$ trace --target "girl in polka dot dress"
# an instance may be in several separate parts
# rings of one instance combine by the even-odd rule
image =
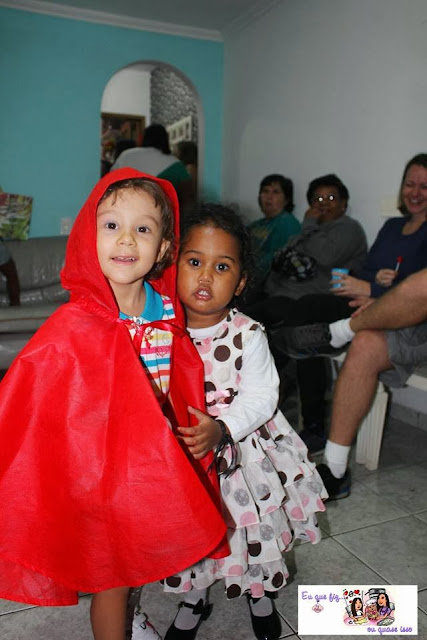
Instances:
[[[323,500],[328,496],[313,463],[307,459],[307,448],[277,408],[279,379],[263,328],[250,318],[233,308],[233,300],[241,294],[247,282],[251,255],[249,237],[243,223],[234,212],[220,205],[205,205],[184,221],[178,269],[178,294],[186,310],[188,331],[204,363],[207,414],[190,407],[198,422],[197,427],[180,428],[182,438],[195,459],[202,459],[211,449],[215,450],[231,555],[219,560],[207,559],[164,581],[164,590],[186,593],[177,615],[164,640],[190,640],[195,638],[200,623],[210,615],[211,605],[206,604],[207,588],[220,578],[224,579],[228,599],[247,594],[253,628],[257,639],[274,640],[280,636],[280,621],[272,599],[278,590],[285,585],[288,574],[283,553],[291,549],[296,538],[316,544],[320,538],[315,512],[325,510]]]

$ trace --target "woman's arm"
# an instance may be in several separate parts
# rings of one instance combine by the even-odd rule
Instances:
[[[330,281],[332,286],[330,292],[337,296],[354,298],[365,297],[371,297],[371,287],[370,283],[347,274],[340,274],[340,276]],[[340,287],[337,287],[338,283]]]
[[[357,255],[366,250],[366,238],[362,227],[355,221],[345,216],[334,221],[318,225],[310,219],[304,221],[303,228],[303,233],[307,234],[302,243],[298,245],[298,250],[316,260],[317,264],[326,270],[345,264]]]

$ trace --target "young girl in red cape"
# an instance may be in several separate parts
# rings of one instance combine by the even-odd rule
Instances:
[[[179,426],[198,423],[186,410],[189,405],[204,409],[202,364],[184,329],[183,313],[176,298],[174,261],[178,220],[178,203],[171,184],[131,169],[121,169],[104,176],[95,187],[74,223],[67,246],[65,265],[61,275],[63,286],[70,291],[70,302],[60,307],[40,328],[12,364],[0,387],[0,597],[40,605],[72,605],[78,602],[78,592],[94,593],[90,613],[95,640],[124,640],[128,588],[163,578],[208,555],[221,558],[227,550],[214,473],[206,474],[212,455],[193,463],[172,431]]]

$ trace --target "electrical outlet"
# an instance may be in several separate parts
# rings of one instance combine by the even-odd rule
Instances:
[[[392,216],[397,215],[398,212],[397,207],[397,200],[395,196],[386,196],[381,199],[380,206],[380,210],[383,215]]]
[[[73,220],[69,217],[63,217],[65,218],[61,218],[60,227],[60,235],[69,235],[72,225]]]

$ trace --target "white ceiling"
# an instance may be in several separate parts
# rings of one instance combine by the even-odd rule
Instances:
[[[150,21],[155,31],[156,22],[160,31],[162,26],[168,25],[177,27],[176,32],[184,31],[179,27],[196,30],[200,30],[200,36],[204,37],[202,31],[206,30],[205,37],[218,35],[234,25],[245,22],[258,15],[263,13],[280,0],[56,0],[52,2],[40,0],[0,0],[0,5],[44,13],[50,13],[94,21],[107,22],[114,22],[116,16],[118,24],[127,24],[132,25],[132,19],[136,28],[144,23],[150,28]]]

